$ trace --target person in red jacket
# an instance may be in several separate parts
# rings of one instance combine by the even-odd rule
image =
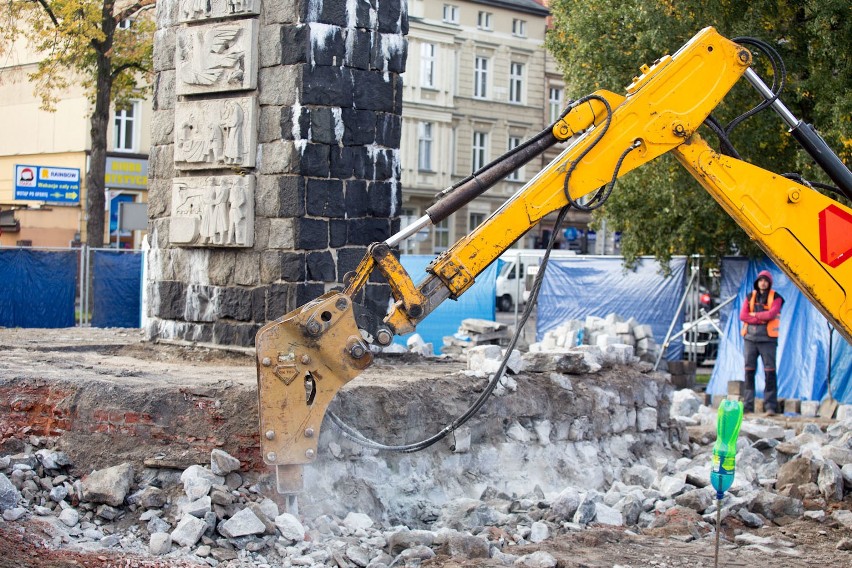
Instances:
[[[745,379],[743,398],[744,412],[754,412],[755,377],[758,355],[762,360],[765,373],[764,410],[770,415],[778,412],[777,389],[777,375],[776,356],[781,310],[784,300],[772,287],[773,281],[770,271],[760,271],[753,285],[754,289],[747,297],[740,312],[740,319],[743,323],[742,334],[744,341]]]

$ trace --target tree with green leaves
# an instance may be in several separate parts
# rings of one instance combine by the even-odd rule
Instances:
[[[780,98],[798,118],[813,124],[846,164],[852,161],[852,20],[852,5],[846,0],[757,0],[750,2],[706,2],[694,0],[553,0],[550,5],[554,23],[545,43],[564,70],[568,98],[578,98],[600,88],[622,94],[641,64],[649,64],[665,53],[673,53],[700,29],[711,25],[728,38],[748,36],[764,40],[775,48],[786,64],[786,86]],[[629,265],[640,255],[653,255],[665,263],[675,254],[702,254],[715,264],[726,254],[758,254],[759,248],[671,156],[665,156],[630,173],[619,181],[608,203],[595,213],[595,224],[606,220],[608,230],[621,231],[621,249]],[[745,161],[778,173],[799,172],[808,180],[831,183],[789,135],[785,124],[769,109],[737,125],[730,138]],[[713,114],[723,125],[763,100],[749,84],[742,80]],[[770,85],[774,77],[766,59],[755,52],[755,69]],[[701,135],[712,143],[714,135],[704,127]]]
[[[91,152],[86,179],[87,196],[86,209],[87,244],[97,248],[104,244],[105,169],[107,146],[107,135],[111,104],[121,107],[131,99],[142,98],[149,92],[152,79],[154,20],[150,10],[157,0],[9,0],[0,7],[0,53],[13,48],[15,42],[22,39],[41,59],[33,71],[27,75],[42,103],[42,110],[53,111],[64,90],[73,84],[81,84],[86,90],[92,105],[90,121]]]

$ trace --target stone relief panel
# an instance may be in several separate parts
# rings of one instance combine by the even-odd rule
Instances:
[[[175,111],[175,144],[174,159],[176,169],[203,169],[227,167],[254,167],[256,159],[257,131],[257,117],[258,113],[256,96],[224,99],[176,102]]]
[[[246,15],[259,15],[261,0],[180,0],[178,21],[182,23]]]
[[[257,67],[258,21],[254,19],[244,19],[178,28],[176,46],[176,94],[185,95],[253,89],[257,87]]]
[[[172,184],[172,206],[169,230],[169,239],[172,244],[185,246],[252,247],[254,236],[254,199],[255,179],[254,175],[218,176],[175,178]]]

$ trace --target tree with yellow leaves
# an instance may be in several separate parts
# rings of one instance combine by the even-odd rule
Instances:
[[[104,244],[105,175],[107,135],[111,103],[119,108],[133,98],[142,98],[150,89],[152,74],[154,19],[151,10],[157,0],[7,0],[0,8],[0,55],[22,40],[41,57],[37,67],[27,77],[32,84],[44,110],[53,111],[62,91],[75,82],[83,85],[92,104],[90,123],[91,153],[86,179],[87,196],[86,211],[87,244],[98,248]]]

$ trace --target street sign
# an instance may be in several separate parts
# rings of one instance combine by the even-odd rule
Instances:
[[[80,202],[80,169],[43,166],[15,165],[14,177],[15,181],[15,200],[31,200],[42,201],[60,204],[76,204]]]
[[[147,190],[148,159],[121,158],[108,156],[106,160],[105,175],[105,187],[112,189],[130,189]]]

